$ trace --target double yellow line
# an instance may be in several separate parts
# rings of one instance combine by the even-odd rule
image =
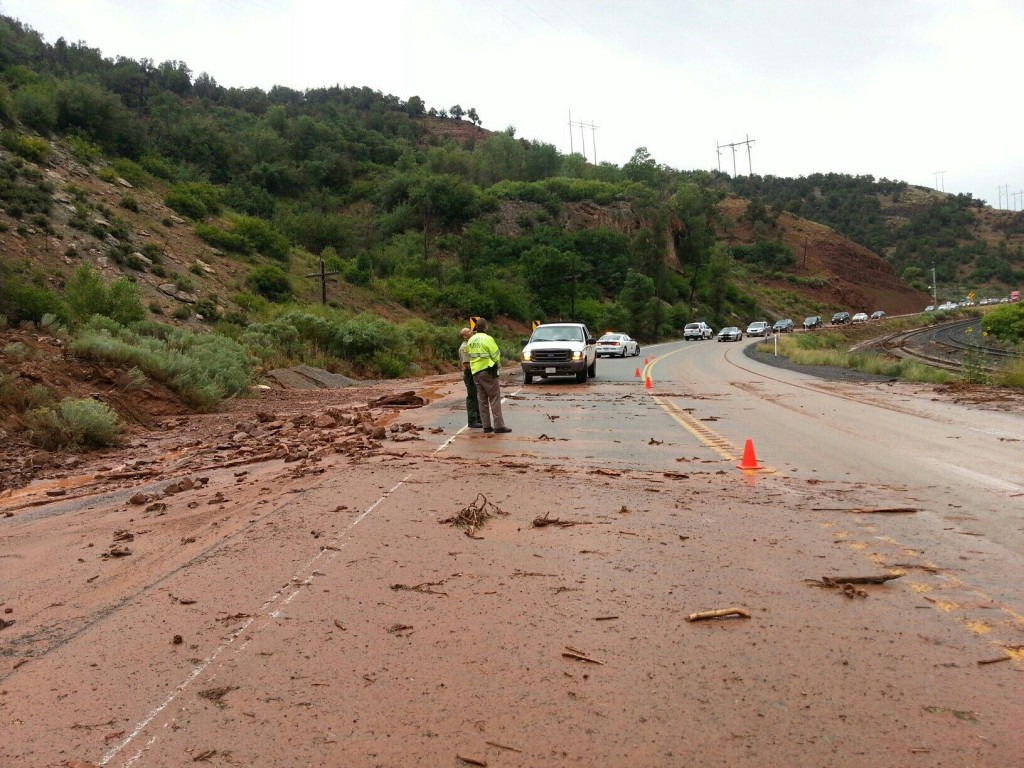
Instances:
[[[732,462],[738,462],[742,451],[728,439],[720,435],[691,414],[666,398],[658,395],[653,395],[653,399],[670,417],[691,434],[700,442],[712,450],[724,460]],[[651,374],[656,363],[683,350],[681,348],[650,360],[643,369],[643,382]]]

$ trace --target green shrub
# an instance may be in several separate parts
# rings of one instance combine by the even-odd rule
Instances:
[[[1024,341],[1024,302],[1001,305],[993,309],[985,315],[982,321],[983,332],[999,340],[1011,343],[1016,343]]]
[[[223,250],[247,255],[252,252],[250,244],[241,236],[214,226],[201,223],[196,223],[195,228],[196,235],[212,246]]]
[[[97,169],[96,173],[97,177],[104,181],[112,184],[116,184],[118,180],[118,175],[114,169],[108,166],[105,166]]]
[[[94,400],[65,398],[55,407],[45,407],[34,409],[27,414],[26,419],[31,441],[36,445],[51,450],[79,447],[104,447],[114,444],[122,431],[122,426],[116,412],[105,404]]]
[[[172,310],[171,315],[174,318],[180,320],[188,320],[192,318],[193,314],[192,310],[187,305],[179,304]]]
[[[49,404],[53,399],[52,392],[45,386],[38,384],[27,387],[12,375],[0,371],[0,407],[5,407],[19,413],[42,407]]]
[[[89,265],[83,264],[78,267],[65,287],[65,298],[74,316],[83,321],[94,315],[102,315],[122,324],[126,324],[143,319],[146,315],[139,288],[131,281],[121,278],[108,285],[97,271]]]
[[[203,219],[209,215],[217,214],[221,209],[223,198],[222,193],[217,187],[205,182],[190,182],[179,184],[172,188],[165,199],[165,204],[180,214],[195,219]]]
[[[263,265],[252,270],[246,278],[246,285],[258,294],[273,302],[284,302],[294,294],[288,277],[281,268],[274,265]]]
[[[70,315],[68,308],[59,296],[49,289],[26,283],[16,276],[5,274],[0,268],[0,313],[8,318],[10,324],[19,325],[24,321],[39,322],[45,314],[52,314],[62,319],[67,319]]]
[[[50,146],[45,140],[28,136],[19,136],[14,143],[13,150],[20,156],[33,162],[40,163],[45,162],[50,152]]]
[[[99,146],[83,138],[74,135],[67,138],[71,152],[79,161],[88,165],[94,163],[102,157],[102,151]]]
[[[135,187],[144,187],[149,186],[152,182],[152,178],[142,166],[129,159],[123,158],[118,158],[110,164],[117,173],[119,177],[127,181]]]
[[[5,345],[2,350],[3,355],[9,359],[18,362],[23,362],[31,357],[31,352],[29,348],[21,342],[12,342]]]
[[[173,166],[164,158],[158,155],[148,154],[141,158],[139,164],[144,171],[152,175],[169,182],[173,182],[177,181],[177,174]]]
[[[225,397],[233,397],[245,392],[251,384],[252,360],[243,347],[232,339],[213,333],[196,334],[183,330],[170,331],[165,338],[145,336],[122,327],[114,330],[92,322],[70,346],[74,353],[86,358],[106,361],[128,367],[136,367],[153,380],[164,383],[192,405],[204,409],[214,409]]]
[[[136,198],[132,194],[127,194],[122,197],[120,204],[121,207],[136,213],[140,212],[140,207]]]
[[[55,127],[57,120],[57,109],[52,88],[47,84],[39,83],[20,87],[14,94],[14,109],[21,122],[40,133],[47,134]]]

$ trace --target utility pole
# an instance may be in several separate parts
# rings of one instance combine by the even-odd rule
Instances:
[[[327,305],[327,288],[328,276],[337,275],[339,271],[326,271],[325,266],[325,262],[322,256],[319,259],[319,272],[307,273],[306,277],[318,277],[321,284],[321,296],[323,305]]]
[[[938,305],[937,298],[937,291],[936,278],[935,267],[933,263],[932,268],[932,281],[933,299],[933,303],[936,307]]]
[[[570,133],[570,154],[572,154],[572,131],[575,126],[580,129],[582,149],[582,154],[586,159],[585,137],[584,128],[590,128],[592,135],[593,163],[597,166],[596,143],[596,129],[599,127],[592,123],[585,123],[581,121],[573,121],[571,117],[571,110],[570,113],[569,125]]]
[[[944,175],[945,171],[937,171],[932,173],[935,175],[935,189],[939,191],[939,185],[941,180],[941,190],[944,194]]]
[[[721,149],[726,148],[731,148],[733,155],[733,160],[734,170],[733,177],[737,176],[736,159],[736,151],[739,146],[745,145],[748,153],[748,176],[752,174],[751,145],[757,140],[750,139],[748,133],[746,140],[741,142],[736,142],[721,144],[716,143],[716,149],[719,159],[719,172],[720,170],[720,165]]]

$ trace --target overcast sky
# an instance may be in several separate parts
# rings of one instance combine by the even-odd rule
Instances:
[[[518,135],[570,150],[569,118],[598,126],[583,130],[587,158],[596,160],[625,164],[638,146],[646,146],[656,161],[680,169],[717,168],[716,145],[753,139],[751,158],[755,173],[790,177],[819,172],[869,174],[957,192],[969,192],[997,207],[1001,184],[1013,192],[1024,190],[1020,45],[1024,38],[1024,2],[1017,0],[479,0],[0,0],[0,11],[37,29],[50,44],[60,37],[99,48],[105,56],[185,61],[196,75],[205,70],[223,86],[365,86],[406,99],[417,94],[431,107],[476,107],[485,127],[496,131],[514,125]],[[1004,201],[1002,207],[1024,209],[1024,193]],[[746,148],[735,157],[738,172],[748,173]],[[732,173],[733,153],[725,149],[721,169]],[[572,149],[581,150],[580,128],[574,129]]]

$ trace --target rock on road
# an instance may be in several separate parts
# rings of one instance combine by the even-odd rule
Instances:
[[[465,431],[460,378],[442,376],[412,384],[428,403],[412,410],[365,406],[380,389],[269,395],[225,415],[180,420],[114,458],[0,497],[0,692],[0,765],[11,766],[345,765],[632,766],[1019,766],[1024,763],[1024,535],[1020,413],[955,406],[922,386],[827,382],[750,361],[740,344],[697,343],[650,346],[652,390],[634,376],[637,360],[603,360],[589,385],[557,380],[526,387],[511,370],[503,383],[509,436]],[[470,534],[444,520],[485,501],[493,515]],[[826,577],[901,574],[883,584],[827,586]],[[751,616],[687,622],[690,613],[740,607]],[[765,470],[737,470],[749,437]],[[908,513],[852,512],[907,507]]]

